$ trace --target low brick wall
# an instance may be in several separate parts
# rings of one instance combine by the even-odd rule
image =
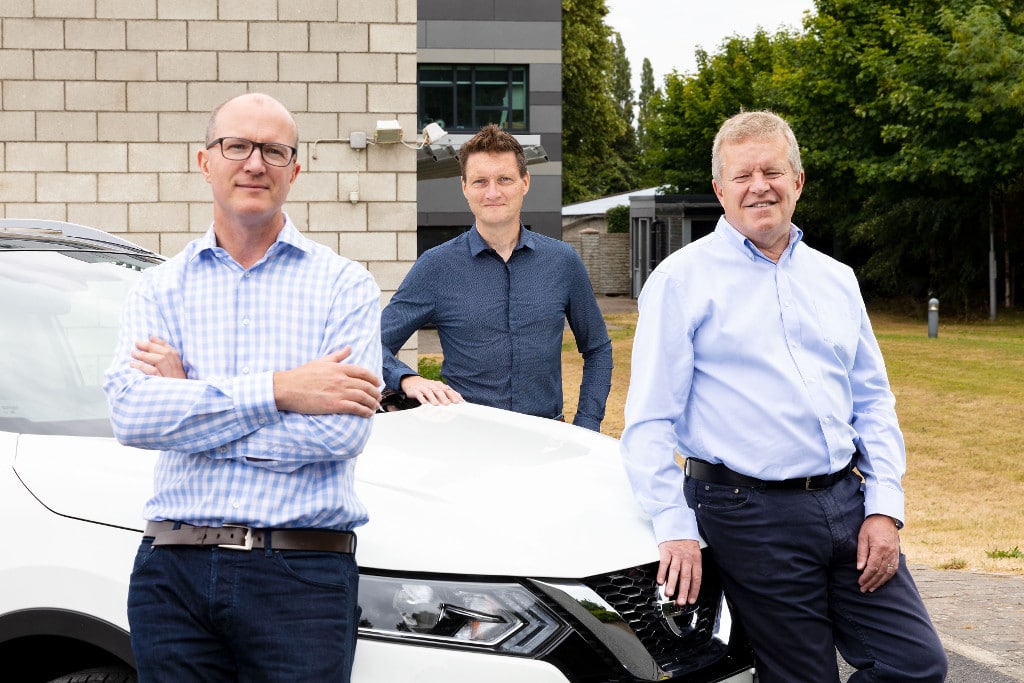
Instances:
[[[601,233],[591,229],[583,229],[576,239],[565,240],[576,249],[589,273],[595,294],[602,295],[628,295],[630,291],[630,256],[629,235],[622,233]]]

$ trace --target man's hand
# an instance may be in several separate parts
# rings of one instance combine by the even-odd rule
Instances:
[[[657,584],[665,586],[666,595],[675,597],[676,605],[696,604],[702,578],[702,560],[699,542],[692,540],[674,540],[659,543],[660,562],[657,577]]]
[[[456,391],[443,382],[427,379],[417,375],[409,375],[402,378],[400,384],[402,392],[408,397],[417,400],[422,404],[429,403],[433,405],[448,405],[454,403],[459,403],[463,401],[462,396]]]
[[[130,365],[147,375],[170,378],[187,379],[179,352],[161,338],[152,335],[148,341],[138,341],[131,355],[134,360]]]
[[[274,373],[274,395],[277,406],[280,410],[308,414],[353,414],[362,417],[371,417],[378,409],[381,396],[379,388],[381,382],[375,374],[363,367],[340,362],[351,355],[351,347],[347,346],[341,350],[293,369]]]
[[[895,521],[890,517],[878,514],[868,516],[864,521],[859,532],[857,555],[857,568],[861,573],[858,583],[862,592],[873,592],[890,580],[900,568],[900,547],[899,536]]]

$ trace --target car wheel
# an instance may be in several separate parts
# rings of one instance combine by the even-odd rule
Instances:
[[[111,666],[109,667],[97,667],[68,674],[52,680],[48,683],[136,683],[137,678],[134,670],[125,666]]]

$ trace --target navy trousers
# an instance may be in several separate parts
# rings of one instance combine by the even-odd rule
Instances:
[[[857,672],[850,677],[849,682],[944,682],[948,661],[902,554],[898,571],[891,580],[872,593],[860,593],[856,560],[858,533],[864,518],[864,499],[859,476],[853,473],[831,487],[820,491],[784,490],[720,485],[687,477],[684,487],[685,499],[695,512],[701,534],[709,544],[721,572],[726,596],[752,642],[760,683],[820,683],[839,680],[836,649]]]
[[[359,614],[358,597],[358,569],[353,555],[333,552],[254,550],[165,546],[153,547],[147,536],[140,545],[129,587],[128,608],[132,645],[140,683],[238,683],[292,683],[298,681],[349,682],[355,652]]]

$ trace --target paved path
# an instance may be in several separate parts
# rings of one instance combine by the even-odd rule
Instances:
[[[1024,575],[993,574],[953,570],[939,570],[915,565],[911,570],[934,623],[947,650],[977,662],[1013,680],[1024,682]]]

